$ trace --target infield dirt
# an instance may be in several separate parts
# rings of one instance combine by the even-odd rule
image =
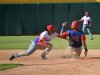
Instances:
[[[84,57],[84,49],[83,51],[80,59],[70,59],[70,51],[66,49],[67,50],[52,50],[47,56],[48,59],[46,60],[42,60],[41,61],[40,56],[43,51],[39,50],[38,50],[34,53],[32,55],[18,58],[11,61],[10,62],[9,57],[14,53],[19,52],[23,52],[26,50],[0,50],[0,65],[1,63],[5,64],[7,63],[7,64],[11,63],[9,64],[23,64],[23,66],[19,67],[6,70],[2,71],[0,71],[0,75],[100,75],[100,50],[89,50],[89,51],[88,55],[86,59]]]

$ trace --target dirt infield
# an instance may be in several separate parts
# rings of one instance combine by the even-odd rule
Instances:
[[[84,55],[82,52],[81,59],[70,59],[69,52],[69,50],[53,50],[49,53],[47,57],[49,58],[46,60],[41,60],[40,57],[40,53],[41,55],[42,51],[37,51],[31,55],[27,57],[23,57],[12,60],[14,61],[9,61],[9,59],[10,55],[16,52],[23,52],[23,50],[17,51],[19,50],[0,50],[0,63],[10,63],[23,64],[23,66],[19,67],[6,70],[2,71],[0,71],[0,75],[100,75],[100,50],[90,50],[87,58],[85,59],[84,60]]]

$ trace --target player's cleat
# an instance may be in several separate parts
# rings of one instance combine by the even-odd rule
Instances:
[[[16,56],[12,55],[9,60],[13,60],[15,57]]]
[[[92,40],[93,40],[93,38],[89,39]]]
[[[47,58],[42,56],[40,58],[43,60],[47,60]]]

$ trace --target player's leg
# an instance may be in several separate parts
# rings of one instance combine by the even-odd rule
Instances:
[[[82,48],[80,47],[78,48],[70,47],[71,51],[71,57],[74,58],[80,58],[81,52],[82,52]]]
[[[69,47],[70,51],[70,55],[72,58],[73,54],[73,49],[70,45]]]
[[[82,29],[85,35],[86,29],[86,25],[83,24],[83,28]]]
[[[89,34],[91,40],[93,40],[93,38],[90,28],[87,28],[87,30]]]
[[[41,55],[41,59],[46,59],[46,55],[50,52],[53,47],[53,45],[49,43],[47,44],[50,45],[46,48],[45,49],[43,53]]]
[[[76,55],[80,56],[82,51],[82,48],[80,47],[78,48],[74,48],[74,53],[75,51]]]
[[[15,58],[23,56],[27,56],[31,54],[37,50],[36,46],[38,45],[35,43],[34,44],[34,40],[30,45],[28,49],[29,50],[27,50],[24,52],[20,53],[16,53],[11,56],[10,59],[11,60]]]

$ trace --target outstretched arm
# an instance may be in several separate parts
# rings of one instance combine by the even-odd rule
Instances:
[[[66,24],[69,22],[64,22],[63,24],[62,22],[62,26],[61,30],[60,35],[63,35],[64,31],[64,27],[66,27]]]
[[[65,27],[67,22],[63,22],[65,23],[62,23],[62,26],[60,34],[60,38],[66,39],[66,38],[69,34],[69,32],[64,32],[64,27]]]
[[[91,28],[92,23],[91,19],[90,21],[89,19],[88,24]]]

